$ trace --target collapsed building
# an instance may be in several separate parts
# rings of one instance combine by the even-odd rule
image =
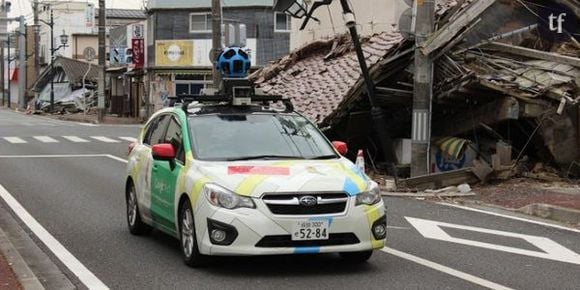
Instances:
[[[558,168],[560,176],[577,177],[580,172],[580,45],[576,38],[580,15],[580,3],[574,0],[534,1],[459,0],[455,1],[440,1],[437,6],[435,31],[419,49],[433,59],[435,68],[432,101],[430,173],[448,172],[455,173],[444,178],[451,180],[459,172],[470,172],[469,177],[459,174],[457,181],[474,180],[485,180],[490,173],[505,178],[517,173],[528,172],[539,163]],[[373,168],[382,171],[384,166],[377,138],[373,132],[369,103],[365,94],[361,73],[350,38],[345,34],[332,39],[311,43],[255,73],[251,76],[259,86],[267,92],[289,96],[298,110],[320,126],[329,138],[346,141],[351,149],[365,149],[367,159]],[[416,49],[414,39],[405,33],[389,33],[385,32],[362,39],[363,48],[380,104],[388,117],[389,134],[394,138],[400,171],[403,175],[410,162],[410,150],[413,102],[414,54]],[[558,15],[565,12],[568,16],[562,33],[553,31],[548,15]],[[357,150],[351,150],[349,157],[353,159]]]

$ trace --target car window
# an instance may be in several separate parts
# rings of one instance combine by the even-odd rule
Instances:
[[[169,119],[169,123],[164,142],[165,143],[173,144],[172,145],[176,153],[176,159],[181,162],[185,164],[185,152],[183,146],[182,128],[174,116]]]
[[[149,145],[154,145],[159,144],[164,142],[163,138],[166,127],[170,118],[168,115],[161,115],[155,120],[151,123],[145,136],[143,143]]]

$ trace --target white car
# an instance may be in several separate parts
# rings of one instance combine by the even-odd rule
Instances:
[[[212,255],[252,255],[338,253],[347,260],[361,262],[369,259],[374,250],[383,248],[386,236],[386,222],[385,207],[377,184],[371,180],[350,161],[340,155],[346,153],[346,144],[339,142],[330,143],[312,123],[296,112],[284,112],[261,106],[247,106],[241,107],[219,104],[211,105],[202,104],[185,109],[178,107],[160,110],[146,123],[137,141],[130,146],[126,180],[127,217],[130,233],[143,234],[154,228],[180,239],[185,263],[191,266],[203,265]]]

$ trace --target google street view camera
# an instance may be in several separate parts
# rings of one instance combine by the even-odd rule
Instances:
[[[225,78],[243,78],[247,77],[251,66],[251,62],[249,56],[242,48],[238,47],[228,47],[223,50],[218,57],[216,64],[218,69]]]

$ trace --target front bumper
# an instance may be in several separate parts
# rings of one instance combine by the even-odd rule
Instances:
[[[255,200],[257,208],[253,209],[242,208],[234,210],[229,210],[216,207],[201,199],[195,212],[195,220],[200,253],[207,255],[267,255],[290,254],[304,254],[363,251],[382,248],[386,239],[376,239],[371,228],[378,221],[385,218],[385,209],[382,201],[372,206],[354,206],[354,198],[350,198],[345,212],[340,214],[291,216],[287,215],[273,215],[264,203],[259,200]],[[297,221],[317,220],[329,220],[329,240],[317,241],[292,241],[290,236]],[[218,245],[211,242],[207,219],[234,226],[238,235],[230,245]]]

